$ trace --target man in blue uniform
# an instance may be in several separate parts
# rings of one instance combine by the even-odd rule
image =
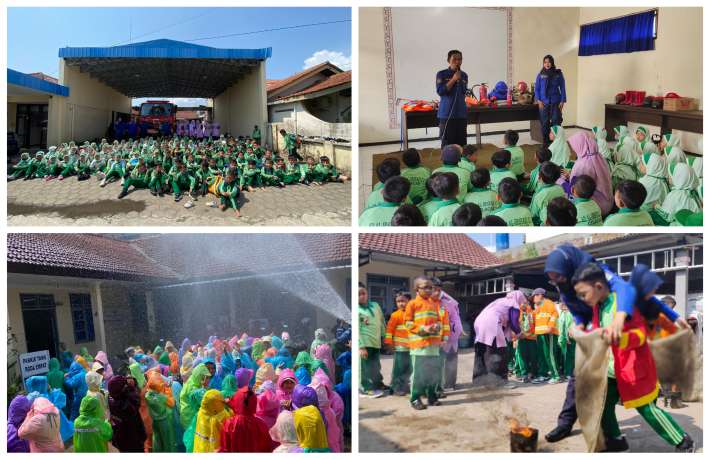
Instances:
[[[465,94],[468,83],[468,75],[460,69],[462,62],[462,53],[456,49],[448,52],[447,60],[449,67],[438,72],[436,76],[436,90],[441,99],[438,110],[439,127],[442,148],[450,144],[456,144],[462,147],[466,145],[467,129],[467,109],[465,101]]]

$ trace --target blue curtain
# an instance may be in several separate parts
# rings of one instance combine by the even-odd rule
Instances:
[[[656,10],[581,26],[580,33],[579,56],[585,56],[653,50],[655,46],[654,39],[654,29]]]

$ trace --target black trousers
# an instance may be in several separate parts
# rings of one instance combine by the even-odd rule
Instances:
[[[490,374],[495,375],[503,380],[507,381],[508,377],[507,360],[507,348],[497,348],[495,340],[491,346],[481,343],[476,343],[474,346],[475,359],[474,357],[473,381],[475,382],[477,378]]]
[[[558,416],[558,426],[570,428],[571,429],[577,419],[575,396],[575,376],[573,375],[569,377],[566,394],[562,409]]]
[[[441,148],[451,144],[456,144],[462,147],[467,144],[467,119],[463,118],[450,118],[447,123],[447,119],[439,119],[439,131],[441,142]]]
[[[543,144],[547,146],[551,143],[549,136],[550,131],[552,126],[557,125],[561,125],[563,120],[561,111],[558,103],[554,104],[546,104],[543,108],[539,110],[541,128],[543,139]]]
[[[444,388],[452,388],[455,386],[457,379],[458,352],[454,350],[445,353],[444,373],[444,377],[443,384]]]

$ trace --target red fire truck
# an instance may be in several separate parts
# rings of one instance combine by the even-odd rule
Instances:
[[[148,134],[152,135],[159,134],[164,123],[167,123],[171,134],[175,132],[176,126],[176,121],[177,105],[167,101],[149,100],[141,104],[138,121],[141,128],[146,130]]]

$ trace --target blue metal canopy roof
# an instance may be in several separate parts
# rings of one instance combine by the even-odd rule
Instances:
[[[62,96],[69,96],[69,87],[57,84],[8,68],[7,71],[7,84],[19,86],[39,92]]]
[[[59,57],[64,58],[149,58],[182,59],[190,58],[195,59],[246,59],[263,60],[271,57],[272,48],[250,49],[223,49],[166,39],[159,39],[150,41],[111,47],[67,47],[59,49]]]
[[[222,49],[165,39],[160,39],[141,43],[103,48],[63,48],[59,50],[59,57],[63,59],[68,66],[78,67],[80,71],[85,73],[125,95],[132,97],[182,97],[211,98],[217,96],[244,77],[253,72],[260,64],[271,56],[271,48],[253,49]]]

